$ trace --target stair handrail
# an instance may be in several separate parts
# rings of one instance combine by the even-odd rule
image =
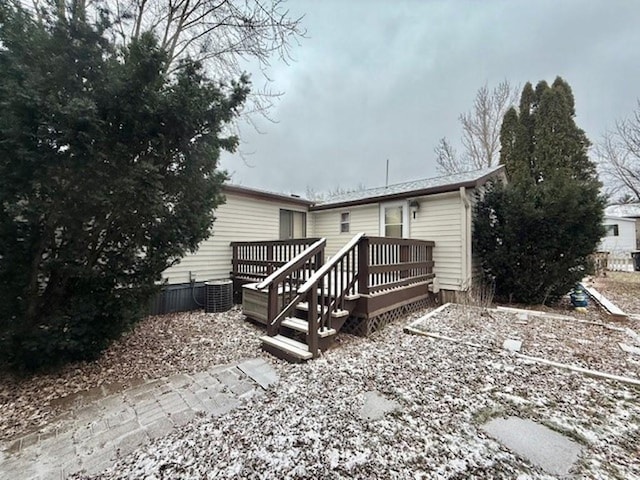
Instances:
[[[280,267],[263,280],[256,285],[257,290],[263,290],[267,288],[280,278],[286,275],[287,272],[294,269],[298,266],[306,261],[317,252],[317,250],[326,245],[326,238],[321,238],[294,257],[284,265]]]
[[[346,244],[342,247],[336,255],[332,257],[319,269],[302,285],[298,288],[297,293],[303,295],[305,294],[317,284],[335,264],[339,261],[352,249],[356,246],[365,235],[365,233],[361,232],[356,235]]]
[[[325,328],[331,329],[331,318],[334,308],[342,302],[347,291],[353,287],[358,279],[357,267],[354,266],[351,279],[347,282],[342,281],[339,290],[328,304],[324,303],[326,297],[323,289],[325,277],[345,259],[351,253],[355,255],[356,249],[366,233],[362,232],[357,234],[319,269],[302,285],[298,289],[295,301],[306,299],[308,303],[308,332],[307,341],[308,347],[314,358],[318,356],[319,348],[319,330]],[[320,295],[317,288],[322,284]],[[331,297],[330,287],[327,295]],[[355,266],[355,257],[351,259]],[[293,308],[291,304],[287,308]],[[319,296],[321,301],[317,301]],[[328,281],[331,282],[331,276]]]

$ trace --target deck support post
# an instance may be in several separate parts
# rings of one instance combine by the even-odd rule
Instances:
[[[269,276],[274,270],[274,266],[273,262],[274,258],[274,245],[272,244],[268,244],[267,247],[267,262],[266,275]]]
[[[237,278],[239,273],[238,268],[238,252],[239,246],[237,245],[232,244],[232,269],[231,278]]]
[[[362,237],[358,245],[358,294],[369,294],[369,239],[366,237]]]
[[[272,324],[273,320],[277,317],[278,313],[278,283],[274,283],[269,286],[268,291],[267,316],[267,332],[269,336],[275,336],[277,333],[277,328]]]
[[[318,348],[319,350],[318,339],[319,316],[318,309],[318,289],[316,284],[309,292],[307,300],[308,302],[308,334],[307,343],[310,351],[315,359],[318,355]]]

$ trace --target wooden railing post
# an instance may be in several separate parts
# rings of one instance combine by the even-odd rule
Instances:
[[[369,240],[366,236],[360,239],[358,246],[358,294],[369,294]]]
[[[278,305],[278,283],[275,282],[270,285],[268,289],[267,320],[267,325],[268,335],[273,336],[277,335],[277,326],[271,324],[274,319],[275,319],[279,312]]]
[[[267,253],[266,257],[267,263],[267,267],[266,276],[270,275],[274,270],[273,259],[274,261],[274,245],[272,244],[268,244],[267,247]]]
[[[308,334],[307,343],[310,351],[315,359],[318,355],[319,344],[318,337],[319,320],[318,307],[318,289],[316,283],[314,287],[309,290],[307,298],[308,304]]]
[[[238,245],[232,245],[232,278],[234,278],[238,276]]]

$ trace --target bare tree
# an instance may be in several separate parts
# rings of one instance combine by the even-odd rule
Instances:
[[[503,117],[508,109],[517,103],[519,87],[512,87],[508,81],[504,80],[491,90],[486,83],[477,91],[472,110],[459,116],[459,120],[462,126],[462,135],[461,142],[464,148],[464,155],[459,157],[447,139],[443,137],[435,149],[437,168],[441,173],[456,173],[489,167],[499,163],[500,137],[500,129]]]
[[[98,16],[104,10],[110,12],[112,22],[111,33],[119,42],[126,43],[147,31],[154,32],[161,46],[169,56],[168,72],[184,66],[184,61],[202,62],[212,77],[226,83],[239,77],[247,69],[249,60],[257,60],[257,65],[263,77],[265,86],[261,89],[252,89],[252,103],[245,113],[261,112],[266,115],[273,102],[282,93],[272,91],[268,86],[271,80],[268,71],[274,58],[287,63],[291,60],[291,48],[307,33],[302,26],[302,17],[291,16],[285,5],[285,0],[22,0],[31,2],[34,9],[39,12],[64,18],[77,12]]]
[[[630,118],[617,121],[614,130],[605,133],[596,147],[596,151],[599,158],[600,171],[607,187],[610,197],[619,194],[628,201],[630,195],[634,200],[640,202],[640,100],[638,100],[637,109]]]
[[[305,197],[310,200],[315,201],[324,201],[337,196],[344,195],[349,193],[360,192],[368,189],[364,183],[360,183],[355,187],[342,187],[339,185],[328,190],[324,191],[319,191],[312,187],[308,185],[306,187]]]
[[[435,148],[436,158],[438,169],[441,173],[456,173],[468,170],[472,170],[468,166],[466,161],[459,156],[456,150],[444,136]]]

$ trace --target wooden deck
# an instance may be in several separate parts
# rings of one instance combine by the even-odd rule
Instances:
[[[242,283],[253,282],[250,287],[245,287],[244,311],[247,316],[266,325],[268,334],[262,338],[263,348],[279,356],[292,360],[304,360],[317,357],[320,351],[327,348],[340,330],[366,335],[382,327],[396,316],[408,313],[411,309],[423,306],[430,295],[430,286],[433,282],[433,252],[434,242],[383,237],[372,237],[358,233],[330,260],[324,263],[326,239],[311,239],[271,242],[251,242],[233,243],[232,277],[239,290]]]

